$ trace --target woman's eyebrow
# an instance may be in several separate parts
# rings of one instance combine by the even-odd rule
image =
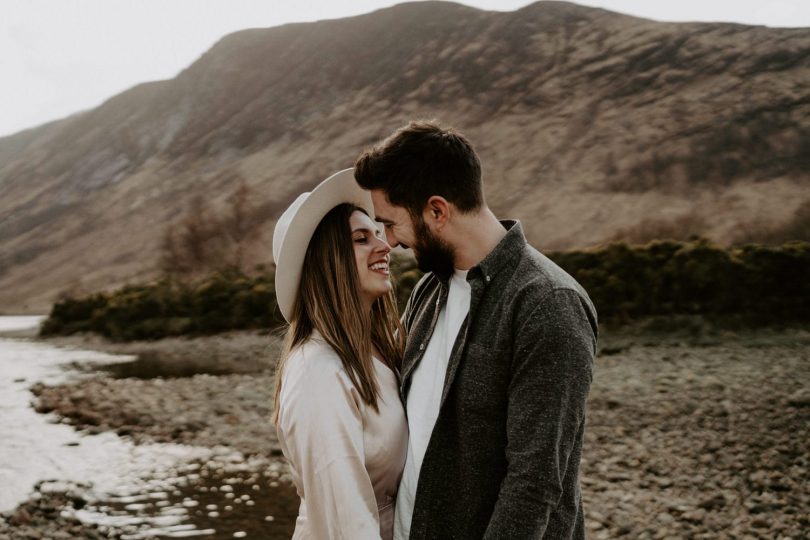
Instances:
[[[360,232],[368,234],[372,234],[376,236],[381,236],[382,234],[379,228],[370,229],[365,227],[361,227],[363,228],[357,228],[352,230],[352,234]]]

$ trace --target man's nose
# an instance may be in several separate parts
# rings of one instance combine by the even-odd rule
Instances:
[[[388,245],[390,249],[397,247],[399,243],[395,236],[393,232],[383,232],[383,239]]]
[[[391,251],[392,247],[384,236],[377,239],[377,243],[374,248],[376,252],[380,252],[386,254]]]

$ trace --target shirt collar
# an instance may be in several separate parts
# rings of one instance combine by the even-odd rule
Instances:
[[[487,256],[476,265],[471,268],[467,276],[468,281],[481,279],[488,284],[501,270],[513,267],[516,260],[527,243],[520,222],[516,220],[499,220],[507,231],[507,233]]]

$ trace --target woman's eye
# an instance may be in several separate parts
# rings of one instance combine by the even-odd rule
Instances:
[[[356,239],[355,237],[355,242],[360,243],[366,243],[367,240],[366,237],[357,237]]]

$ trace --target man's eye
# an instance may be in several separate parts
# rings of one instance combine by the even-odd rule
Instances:
[[[384,225],[386,229],[390,229],[393,228],[393,224],[391,223],[385,223]]]

